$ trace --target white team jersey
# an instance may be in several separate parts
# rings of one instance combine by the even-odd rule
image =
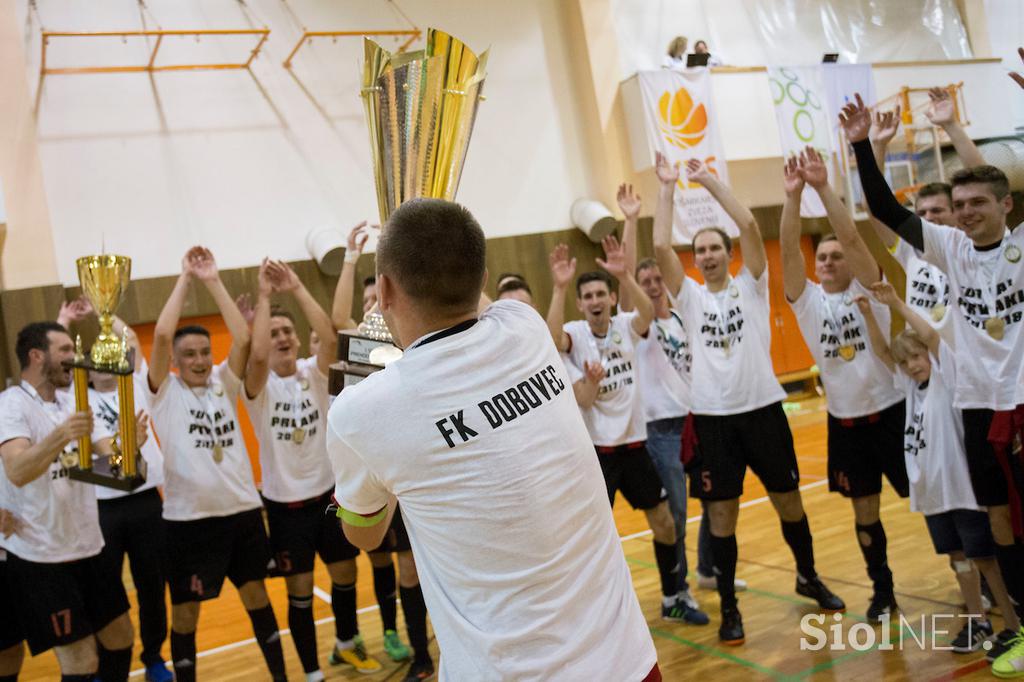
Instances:
[[[878,303],[868,291],[855,280],[845,292],[829,294],[818,283],[807,281],[803,293],[797,301],[790,303],[806,343],[819,368],[826,395],[828,411],[832,416],[841,419],[861,417],[880,412],[904,399],[902,393],[894,387],[892,373],[873,352],[864,318],[853,298],[859,295],[868,296],[874,316],[883,332],[887,334],[890,323],[890,313],[888,307]]]
[[[906,272],[906,291],[905,302],[942,335],[944,342],[955,348],[954,326],[951,321],[954,316],[950,310],[950,289],[947,277],[938,267],[924,260],[913,247],[900,238],[894,251],[894,256]]]
[[[896,381],[906,393],[905,459],[910,486],[910,510],[932,515],[957,509],[980,510],[971,485],[964,445],[963,423],[959,411],[953,405],[952,387],[956,385],[955,358],[952,350],[942,342],[939,351],[939,357],[931,356],[932,369],[927,387],[923,388],[901,370],[896,377]]]
[[[357,513],[374,513],[396,494],[408,529],[425,598],[441,651],[440,680],[641,680],[652,670],[656,656],[613,522],[601,471],[567,376],[543,319],[528,305],[504,299],[491,305],[471,328],[422,344],[412,344],[401,359],[338,395],[329,413],[328,449],[337,482],[336,497],[342,507]]]
[[[261,501],[254,484],[251,466],[238,422],[236,404],[242,384],[225,362],[214,367],[208,387],[190,388],[176,374],[170,373],[151,400],[153,424],[162,444],[165,478],[163,516],[167,520],[182,521],[229,515],[260,507]]]
[[[640,391],[645,411],[645,421],[651,422],[656,420],[685,417],[690,410],[690,367],[692,360],[686,331],[677,313],[671,310],[668,318],[657,318],[652,322],[647,336],[638,342],[637,357]]]
[[[954,405],[961,409],[976,408],[1007,410],[1024,403],[1024,267],[1024,230],[1019,229],[1007,234],[994,249],[979,251],[962,231],[921,220],[925,245],[924,258],[947,273],[954,316],[957,382],[954,394]],[[985,330],[989,318],[1003,326],[1000,339]]]
[[[146,464],[146,482],[134,491],[127,492],[103,486],[96,486],[96,497],[101,500],[119,498],[154,488],[163,485],[163,455],[155,439],[151,433],[139,449]],[[105,393],[89,388],[89,402],[96,420],[102,421],[107,431],[117,434],[119,427],[119,406],[117,390]],[[133,375],[135,411],[144,410],[148,415],[151,411],[149,401],[149,392],[147,387],[148,365],[143,359]]]
[[[262,473],[262,492],[267,499],[277,502],[296,502],[319,496],[332,488],[333,476],[326,452],[326,437],[325,422],[329,403],[328,378],[319,370],[316,357],[298,359],[296,373],[287,377],[282,377],[270,371],[265,388],[253,399],[245,395],[245,401],[259,444],[259,454]]]
[[[767,269],[756,280],[744,266],[722,291],[713,293],[689,277],[685,277],[675,306],[689,334],[692,357],[691,410],[696,414],[725,415],[745,413],[782,400],[786,396],[774,374],[770,351],[771,339]]]
[[[610,447],[647,440],[646,424],[642,397],[639,390],[636,351],[636,344],[642,338],[634,331],[632,322],[636,317],[636,311],[612,316],[606,336],[597,337],[584,319],[566,323],[563,328],[572,341],[567,353],[570,363],[576,367],[571,376],[583,376],[586,362],[603,364],[606,376],[601,380],[597,398],[590,408],[580,408],[594,445]]]
[[[20,531],[5,538],[0,533],[0,547],[23,559],[39,563],[61,563],[79,560],[99,554],[104,543],[98,519],[95,485],[71,480],[58,459],[39,477],[19,488],[8,479],[0,459],[0,501],[19,517],[23,525]],[[23,437],[33,444],[41,441],[75,412],[74,399],[67,392],[57,391],[54,402],[44,401],[30,384],[22,382],[0,393],[0,444]],[[93,442],[111,436],[100,420],[94,420]],[[77,442],[67,445],[66,451],[77,453]]]

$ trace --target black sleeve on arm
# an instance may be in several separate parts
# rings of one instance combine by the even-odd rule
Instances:
[[[875,160],[870,141],[866,139],[852,144],[856,157],[859,175],[867,203],[872,214],[880,221],[894,231],[903,239],[916,249],[924,251],[923,231],[920,218],[900,204],[893,194]]]

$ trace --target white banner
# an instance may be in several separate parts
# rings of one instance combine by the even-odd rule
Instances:
[[[639,72],[637,76],[644,106],[648,144],[652,154],[659,150],[671,163],[680,162],[681,172],[675,199],[673,242],[679,244],[689,244],[697,231],[706,227],[721,227],[733,236],[739,234],[736,225],[705,188],[695,183],[688,183],[685,177],[685,162],[692,158],[700,159],[719,180],[728,185],[728,174],[711,95],[711,81],[708,68],[696,68],[683,71],[665,69]]]
[[[827,94],[823,84],[821,64],[810,66],[768,66],[767,70],[774,103],[782,151],[784,158],[797,154],[808,145],[814,146],[825,159],[832,160],[831,128],[826,103]],[[806,189],[802,194],[801,217],[822,217],[827,214],[816,192]],[[834,168],[834,164],[830,164],[830,175]]]

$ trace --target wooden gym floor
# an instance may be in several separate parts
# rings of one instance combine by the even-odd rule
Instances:
[[[814,604],[794,593],[795,569],[776,516],[757,479],[748,475],[738,529],[739,553],[738,576],[748,580],[750,590],[739,594],[747,639],[742,647],[723,647],[717,642],[718,600],[715,591],[692,590],[713,621],[704,628],[661,621],[659,580],[645,519],[619,499],[615,507],[615,516],[640,601],[650,626],[665,680],[679,680],[705,676],[726,680],[878,679],[931,681],[961,679],[992,679],[981,652],[964,656],[932,648],[932,616],[940,616],[937,629],[952,631],[947,635],[935,635],[935,643],[942,647],[957,633],[964,622],[951,616],[960,610],[955,578],[944,557],[934,554],[922,516],[910,513],[908,503],[886,489],[882,499],[882,516],[888,536],[890,565],[894,572],[898,600],[910,631],[894,619],[885,645],[880,626],[855,628],[860,644],[872,637],[875,645],[860,651],[849,646],[846,632],[862,620],[872,591],[853,531],[853,516],[849,502],[827,491],[825,414],[820,400],[803,403],[789,414],[801,467],[803,498],[814,537],[818,571],[829,586],[847,602],[848,610],[841,625],[843,649],[831,650],[833,619],[820,625],[829,635],[828,644],[821,651],[801,650],[800,620],[806,614],[815,614]],[[227,583],[220,599],[203,604],[197,640],[199,679],[230,682],[269,679],[247,618],[233,588]],[[335,637],[329,602],[330,579],[318,563],[316,574],[317,594],[314,611],[318,626],[320,656],[327,680],[401,680],[406,667],[388,661],[381,650],[380,619],[374,599],[370,566],[362,554],[359,560],[358,604],[360,608],[360,627],[369,649],[384,665],[383,672],[370,676],[331,667],[325,662]],[[290,679],[304,679],[287,627],[285,581],[278,579],[267,582],[282,634]],[[60,678],[52,652],[26,661],[20,680],[56,680]],[[690,500],[687,544],[691,573],[695,570],[699,502]],[[399,608],[399,629],[405,641],[404,622]],[[136,657],[133,679],[142,680]],[[1001,618],[993,616],[996,629],[1002,629]]]

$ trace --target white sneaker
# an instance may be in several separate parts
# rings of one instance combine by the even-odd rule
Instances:
[[[717,582],[715,576],[706,576],[697,571],[697,578],[696,583],[699,588],[711,590],[717,589]],[[734,590],[737,592],[745,591],[747,588],[747,582],[739,577],[734,580]]]

